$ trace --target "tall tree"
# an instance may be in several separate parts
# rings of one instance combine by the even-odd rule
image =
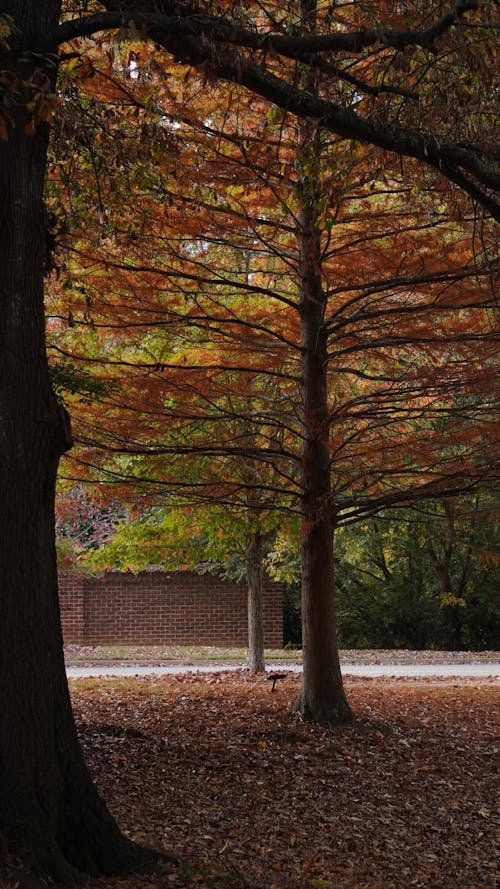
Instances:
[[[47,232],[43,193],[49,132],[43,107],[50,99],[56,75],[55,60],[35,52],[58,24],[58,3],[19,3],[0,4],[4,33],[1,57],[2,111],[7,120],[0,144],[0,403],[2,454],[0,473],[0,526],[2,538],[0,581],[2,604],[0,671],[2,719],[0,729],[0,831],[9,847],[21,855],[34,871],[70,884],[84,873],[126,872],[153,859],[121,834],[97,792],[84,763],[76,735],[65,675],[58,605],[54,539],[54,488],[59,457],[72,443],[68,416],[53,395],[45,353],[44,334],[43,279],[47,261]]]
[[[487,368],[495,350],[487,317],[493,295],[480,283],[496,271],[494,262],[471,255],[469,220],[449,225],[445,196],[426,183],[414,194],[396,169],[386,167],[385,178],[363,153],[349,152],[306,122],[298,127],[278,112],[265,139],[259,138],[260,110],[234,100],[230,108],[207,105],[206,97],[189,94],[189,128],[181,125],[185,113],[169,77],[167,107],[179,114],[184,176],[175,178],[175,201],[166,220],[151,208],[152,179],[147,173],[137,216],[128,216],[128,232],[118,232],[117,245],[94,250],[81,232],[79,292],[64,291],[74,327],[57,332],[58,349],[75,339],[75,331],[88,324],[92,355],[112,381],[124,367],[123,394],[110,399],[97,418],[95,408],[77,412],[80,439],[120,451],[135,457],[135,481],[240,505],[255,480],[241,475],[246,462],[279,469],[280,476],[261,473],[258,484],[281,506],[303,513],[303,594],[305,634],[304,685],[300,705],[305,717],[337,721],[350,718],[340,678],[333,612],[333,532],[335,523],[433,491],[455,491],[485,474],[478,454],[467,462],[447,447],[448,430],[432,429],[431,416],[455,416],[454,438],[487,429],[491,378]],[[273,372],[281,399],[271,407],[264,391]],[[169,161],[155,193],[172,195]],[[142,344],[132,348],[127,332],[141,329]],[[159,465],[158,454],[182,454],[174,463]],[[479,401],[468,406],[464,394],[474,388]],[[105,267],[112,270],[113,282],[104,287]],[[152,229],[162,249],[150,250]],[[139,303],[147,310],[149,322],[136,313]],[[476,418],[468,433],[466,416],[472,410]],[[251,148],[243,147],[242,120]],[[116,289],[119,294],[120,322],[116,315]],[[478,371],[484,365],[482,394]],[[83,360],[80,335],[76,346]],[[141,218],[149,219],[142,234]]]
[[[304,673],[299,706],[304,718],[335,723],[350,721],[352,717],[343,689],[338,650],[334,593],[333,537],[334,527],[334,506],[332,502],[330,433],[331,423],[328,384],[329,365],[328,354],[328,329],[325,322],[328,300],[322,260],[322,235],[319,219],[322,205],[321,160],[321,130],[316,122],[304,121],[299,124],[299,144],[296,160],[299,170],[296,192],[298,207],[296,217],[296,233],[298,257],[300,338],[302,360],[301,375],[303,418],[301,465],[302,473],[302,511],[301,555],[302,585],[302,629]],[[301,0],[299,7],[300,24],[304,32],[314,36],[317,31],[317,0]],[[318,87],[318,74],[309,71],[302,75],[303,86],[307,89]]]

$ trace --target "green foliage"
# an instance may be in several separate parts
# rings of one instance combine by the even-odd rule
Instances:
[[[6,13],[0,13],[0,50],[8,51],[10,47],[11,36],[19,34],[19,29],[16,27],[15,22],[12,16]]]
[[[480,496],[455,501],[428,503],[424,508],[383,513],[376,518],[338,529],[335,538],[335,572],[339,642],[341,648],[480,649],[497,649],[500,643],[500,607],[498,601],[500,567],[493,550],[498,543],[499,531],[492,495],[482,491]],[[286,642],[300,644],[300,548],[298,540],[293,536],[278,536],[266,561],[267,569],[273,579],[286,584],[284,625]],[[442,585],[446,567],[448,584]]]
[[[197,559],[201,547],[200,537],[195,526],[188,526],[182,511],[152,507],[136,518],[128,517],[117,524],[115,534],[99,548],[86,554],[85,563],[94,570],[112,569],[125,570],[135,573],[152,566],[162,566],[167,570],[175,570],[192,566],[193,560]]]
[[[267,556],[265,562],[266,570],[269,575],[274,581],[286,584],[288,587],[293,588],[299,586],[300,582],[300,538],[297,524],[295,527],[291,526],[287,535],[280,533],[276,536],[271,550]]]
[[[78,367],[70,361],[64,361],[50,366],[49,371],[53,389],[58,399],[63,403],[68,395],[77,396],[82,400],[89,403],[103,395],[107,388],[106,384],[94,376],[89,370]]]
[[[337,568],[336,573],[339,637],[341,647],[422,649],[429,648],[478,650],[498,647],[500,636],[500,610],[497,594],[500,578],[499,566],[490,551],[498,536],[491,500],[483,496],[483,503],[463,499],[460,504],[431,503],[423,510],[406,510],[381,515],[356,527],[341,528],[336,535]]]
[[[284,646],[292,648],[302,648],[302,631],[301,600],[300,585],[296,583],[294,584],[284,584],[283,609],[283,632]]]
[[[335,572],[339,641],[342,648],[483,649],[499,647],[500,613],[496,592],[500,581],[500,569],[492,551],[498,537],[493,498],[484,491],[480,496],[454,501],[428,503],[425,508],[390,511],[361,523],[338,528],[335,539]],[[86,570],[116,569],[138,571],[155,564],[170,570],[190,569],[240,581],[245,579],[245,549],[248,532],[256,529],[237,512],[213,505],[197,509],[178,506],[168,508],[152,507],[136,519],[129,516],[117,521],[110,534],[102,532],[88,547],[80,531],[75,540],[63,539],[59,543],[63,563],[76,558]],[[288,527],[270,539],[264,567],[271,578],[284,584],[284,638],[287,645],[301,646],[300,565],[300,543],[298,523],[290,522]],[[446,563],[447,583],[443,584],[442,566]]]
[[[283,612],[283,633],[285,646],[301,648],[302,642],[301,598],[300,569],[300,538],[299,523],[295,521],[290,521],[285,533],[278,533],[265,560],[265,568],[271,579],[284,585]]]
[[[177,506],[149,508],[136,519],[130,517],[118,523],[115,534],[98,549],[87,553],[85,559],[87,566],[95,570],[112,568],[137,572],[151,566],[161,566],[168,570],[194,570],[201,574],[206,573],[216,574],[229,580],[242,581],[246,579],[246,568],[245,557],[248,535],[258,528],[259,519],[234,509],[229,509],[215,505],[204,505],[197,508]]]

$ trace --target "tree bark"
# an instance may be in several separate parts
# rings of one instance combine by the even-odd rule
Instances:
[[[264,644],[263,609],[263,567],[262,562],[264,537],[259,531],[254,531],[250,535],[247,545],[246,554],[246,565],[248,596],[248,667],[251,672],[265,672]]]
[[[299,146],[297,156],[299,171],[297,194],[299,205],[296,233],[298,252],[300,326],[301,330],[303,439],[302,454],[302,529],[301,533],[303,680],[297,707],[305,720],[337,724],[351,722],[353,717],[344,692],[338,651],[335,610],[333,543],[334,530],[330,475],[328,381],[327,329],[324,320],[327,298],[322,285],[321,262],[321,236],[318,217],[321,193],[320,163],[321,151],[321,135],[318,126],[312,120],[299,123]],[[314,33],[316,25],[317,0],[299,0],[299,11],[302,25],[307,32]],[[305,73],[304,85],[307,90],[315,86],[313,73]]]
[[[304,172],[299,185],[300,208],[298,213],[297,238],[299,256],[300,310],[302,360],[303,441],[302,454],[302,601],[303,679],[298,708],[305,719],[336,724],[352,721],[352,714],[344,692],[338,652],[335,614],[333,544],[334,529],[330,477],[327,333],[324,321],[326,298],[322,285],[320,232],[317,218],[319,171],[317,166],[320,151],[318,130],[313,123],[301,124],[301,140],[300,159]]]
[[[37,83],[55,80],[55,69],[26,55],[21,66],[14,51],[0,53],[0,66],[17,99],[5,116],[8,138],[0,140],[0,446],[2,457],[0,464],[0,830],[5,848],[20,856],[32,873],[71,884],[86,874],[127,872],[151,863],[154,856],[123,837],[94,787],[82,757],[72,713],[65,672],[58,603],[54,524],[55,481],[59,457],[71,444],[69,418],[52,393],[45,351],[43,290],[47,237],[43,198],[49,128],[44,123],[34,126],[26,107]],[[60,10],[57,3],[20,2],[8,5],[25,44],[35,47],[45,28],[54,27]]]

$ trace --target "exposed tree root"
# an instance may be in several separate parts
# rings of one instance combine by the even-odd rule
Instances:
[[[8,850],[2,852],[0,864],[0,889],[45,889],[49,886],[77,887],[87,885],[89,876],[103,876],[152,873],[161,863],[178,864],[178,859],[173,854],[163,851],[145,848],[120,835],[120,842],[113,848],[109,850],[109,856],[100,868],[95,863],[86,870],[82,870],[68,861],[61,849],[54,844],[50,849],[31,849],[23,854],[12,854]],[[5,841],[2,846],[7,849]]]

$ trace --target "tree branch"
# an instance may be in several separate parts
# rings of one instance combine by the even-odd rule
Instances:
[[[465,13],[479,8],[479,0],[460,0],[429,27],[425,28],[396,30],[378,27],[349,32],[339,32],[322,35],[292,36],[287,34],[263,33],[240,27],[228,19],[198,11],[194,5],[179,4],[166,2],[150,5],[134,2],[113,2],[109,0],[104,4],[111,11],[68,21],[62,24],[53,36],[54,46],[78,37],[88,36],[101,31],[133,26],[139,30],[162,31],[170,37],[205,37],[216,43],[222,43],[249,49],[275,53],[288,58],[299,60],[322,53],[342,51],[352,53],[359,53],[366,48],[376,46],[400,50],[409,46],[419,46],[433,53],[437,52],[434,41],[446,33]],[[156,11],[158,6],[163,10],[160,14]]]
[[[356,112],[286,82],[253,61],[248,61],[238,50],[244,49],[272,51],[288,58],[303,59],[318,53],[342,50],[356,53],[377,43],[399,49],[411,45],[423,46],[432,52],[436,38],[443,35],[465,12],[479,8],[479,0],[460,0],[428,28],[405,31],[395,31],[384,29],[368,29],[358,32],[319,36],[294,37],[254,32],[240,27],[227,19],[198,12],[194,6],[174,6],[173,1],[159,4],[165,15],[131,1],[125,3],[108,0],[108,12],[66,22],[52,35],[51,48],[78,36],[88,36],[99,31],[132,26],[140,31],[140,36],[148,37],[166,48],[180,62],[209,70],[216,77],[240,84],[255,94],[302,118],[315,118],[323,128],[341,137],[377,146],[392,153],[416,159],[433,168],[468,194],[500,222],[500,204],[487,190],[500,190],[500,175],[483,162],[476,150],[459,144],[442,142],[436,137],[361,117]],[[240,48],[224,52],[220,43]]]

